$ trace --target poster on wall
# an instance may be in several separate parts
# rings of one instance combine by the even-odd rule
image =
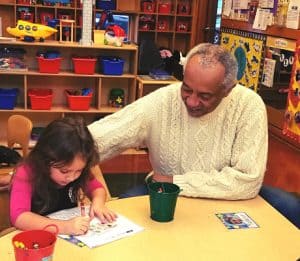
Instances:
[[[295,140],[300,143],[300,40],[298,40],[296,44],[296,49],[294,55],[294,61],[290,81],[286,108],[284,125],[283,130],[283,134]]]
[[[237,78],[239,83],[247,87],[252,89],[257,92],[258,90],[258,86],[261,69],[261,63],[264,43],[265,41],[265,37],[261,35],[242,31],[230,29],[223,29],[221,33],[221,45],[231,52],[236,58],[238,63],[238,71]]]

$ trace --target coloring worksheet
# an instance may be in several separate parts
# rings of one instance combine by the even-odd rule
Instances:
[[[118,216],[115,222],[103,224],[97,217],[93,218],[90,223],[90,227],[87,233],[83,235],[77,236],[60,235],[58,236],[68,241],[81,247],[85,245],[91,248],[95,247],[117,240],[134,234],[139,232],[143,230],[144,228],[136,224],[125,217],[117,213]],[[81,215],[81,211],[79,207],[63,210],[48,215],[48,217],[55,219],[66,220],[76,217]],[[88,213],[88,210],[85,211]]]

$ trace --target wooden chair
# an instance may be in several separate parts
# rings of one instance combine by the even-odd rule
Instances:
[[[31,135],[32,127],[32,121],[28,118],[24,116],[20,115],[13,115],[9,117],[7,124],[7,143],[9,148],[13,148],[14,144],[18,144],[22,147],[23,157],[27,155],[29,151],[29,143]]]
[[[22,155],[25,156],[29,153],[29,144],[32,128],[32,124],[31,120],[24,116],[20,115],[13,115],[8,118],[7,127],[7,144],[9,148],[13,148],[14,144],[19,144],[22,149]],[[0,190],[0,206],[1,210],[0,219],[0,237],[10,232],[16,228],[11,228],[9,217],[9,187],[10,179],[11,175],[9,173],[13,171],[15,167],[7,167],[9,168],[1,169],[0,175],[3,180],[7,180],[5,185],[1,183]]]
[[[0,193],[0,206],[1,210],[0,217],[0,237],[8,233],[12,230],[10,222],[9,213],[9,193],[8,189],[4,190],[1,190]]]

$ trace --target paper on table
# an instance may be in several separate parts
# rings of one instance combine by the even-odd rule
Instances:
[[[79,236],[72,236],[79,240],[89,247],[91,248],[99,246],[122,238],[132,235],[139,232],[143,230],[144,228],[136,224],[125,217],[117,213],[118,217],[115,222],[106,224],[102,224],[98,218],[93,218],[90,223],[90,227],[87,233],[83,235]],[[70,209],[62,210],[48,215],[48,217],[55,219],[66,220],[73,218],[80,215],[80,209],[76,207]],[[67,237],[64,235],[58,235],[63,238]]]

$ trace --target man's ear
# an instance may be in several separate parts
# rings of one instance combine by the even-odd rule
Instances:
[[[223,88],[223,93],[224,97],[227,97],[231,91],[235,86],[237,84],[235,84],[231,87],[229,87]]]

